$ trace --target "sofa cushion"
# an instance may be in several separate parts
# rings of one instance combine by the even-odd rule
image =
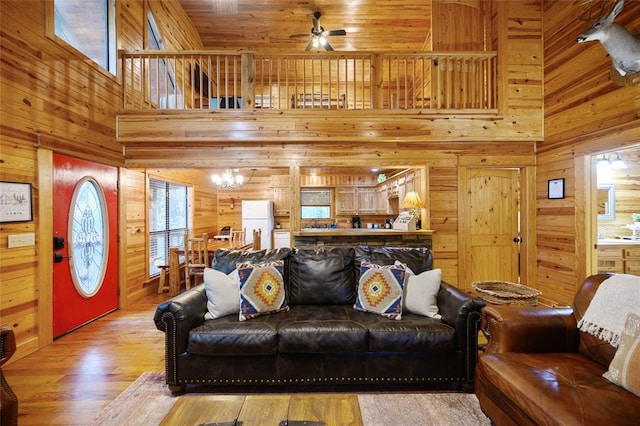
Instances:
[[[237,270],[232,271],[228,276],[222,272],[209,268],[205,268],[204,273],[204,281],[207,298],[207,313],[205,313],[205,319],[214,319],[232,314],[236,314],[240,311],[239,288],[239,280]]]
[[[353,308],[367,312],[376,313],[390,319],[399,320],[402,318],[402,303],[403,287],[405,275],[405,266],[396,264],[381,266],[363,261],[361,264],[361,272],[358,287],[357,298]]]
[[[369,352],[436,352],[455,351],[457,347],[457,340],[455,329],[441,321],[420,315],[404,313],[401,321],[388,321],[381,317],[376,321],[371,321],[367,326],[369,330],[368,348]],[[375,318],[377,316],[369,316]]]
[[[294,249],[290,259],[290,284],[288,290],[289,301],[292,305],[305,304],[311,305],[332,304],[353,304],[355,300],[356,290],[354,271],[354,249],[349,247],[333,247],[329,248]]]
[[[368,333],[366,325],[356,319],[358,315],[354,315],[355,311],[348,305],[298,305],[293,307],[280,324],[278,332],[278,352],[283,353],[351,353],[366,352]]]
[[[640,419],[640,405],[637,397],[603,378],[603,368],[597,364],[576,353],[501,353],[499,354],[486,354],[480,357],[478,366],[476,387],[480,387],[481,394],[490,395],[512,420],[526,418],[532,424],[594,425],[609,424],[615,419]]]
[[[407,312],[439,319],[442,317],[438,312],[437,297],[441,283],[441,269],[428,270],[416,275],[411,270],[407,269],[405,280],[403,300],[403,312]]]
[[[291,248],[280,248],[278,249],[267,249],[255,251],[238,250],[218,249],[215,252],[212,261],[212,268],[227,274],[236,269],[238,263],[250,264],[257,263],[266,263],[281,260],[285,261],[285,281],[287,280],[286,271],[288,268],[288,260],[291,252]]]
[[[409,268],[416,274],[432,269],[433,261],[433,256],[431,251],[426,247],[420,247],[416,248],[410,247],[387,247],[365,246],[359,246],[355,248],[355,254],[356,262],[355,266],[357,275],[356,282],[359,278],[359,274],[362,261],[383,265],[392,265],[397,261],[405,265]]]
[[[283,273],[284,263],[282,260],[263,264],[238,264],[240,307],[239,320],[243,321],[257,317],[264,314],[269,314],[288,311],[289,309],[285,295],[285,288],[283,278]]]
[[[273,355],[277,353],[277,330],[280,319],[277,315],[268,315],[259,317],[249,321],[239,322],[237,316],[233,315],[217,319],[205,321],[201,325],[190,330],[187,350],[189,354],[216,356],[240,356]]]
[[[632,313],[627,316],[627,317],[621,337],[619,346],[615,355],[604,377],[614,383],[621,386],[631,392],[640,397],[640,316]]]

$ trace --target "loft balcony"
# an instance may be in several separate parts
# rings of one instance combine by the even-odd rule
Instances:
[[[509,65],[506,56],[491,52],[452,52],[388,53],[320,52],[265,54],[245,52],[177,51],[122,51],[120,55],[123,68],[123,108],[117,116],[117,140],[123,144],[128,166],[192,165],[201,163],[203,156],[220,158],[220,150],[226,147],[257,147],[281,149],[288,144],[350,144],[369,146],[373,143],[450,144],[507,143],[522,142],[529,147],[542,137],[542,112],[539,80],[529,81],[520,77],[521,68]]]
[[[304,109],[321,110],[356,110],[365,111],[396,110],[440,113],[497,114],[496,52],[471,52],[447,53],[427,52],[410,54],[337,52],[282,54],[268,54],[191,51],[176,52],[160,51],[122,51],[124,91],[124,110],[129,112],[165,109],[178,110],[226,110],[230,109],[287,111]]]

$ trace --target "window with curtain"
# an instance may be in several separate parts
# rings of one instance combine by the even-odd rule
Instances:
[[[331,219],[331,189],[303,189],[301,192],[301,219]]]
[[[116,49],[116,11],[115,0],[53,0],[53,35],[74,48],[110,72],[115,75],[117,66]]]
[[[156,265],[169,263],[169,247],[184,247],[184,235],[188,230],[188,200],[189,188],[185,185],[178,184],[155,179],[149,179],[149,251],[150,255],[149,274],[151,278],[161,272]]]

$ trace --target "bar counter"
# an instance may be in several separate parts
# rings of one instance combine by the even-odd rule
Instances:
[[[322,245],[362,245],[385,246],[408,247],[425,247],[432,248],[432,240],[433,230],[427,230],[405,231],[392,229],[360,228],[303,228],[305,229],[293,232],[294,247],[324,246]]]

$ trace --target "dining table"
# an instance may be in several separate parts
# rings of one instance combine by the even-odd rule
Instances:
[[[171,247],[169,250],[169,296],[173,297],[180,293],[181,283],[181,271],[184,264],[184,248],[180,247]],[[217,249],[231,249],[230,241],[226,240],[221,240],[213,238],[207,240],[207,249],[209,257],[206,263],[210,265],[214,254]],[[246,244],[241,247],[236,247],[233,249],[246,249],[251,248],[252,244]]]

